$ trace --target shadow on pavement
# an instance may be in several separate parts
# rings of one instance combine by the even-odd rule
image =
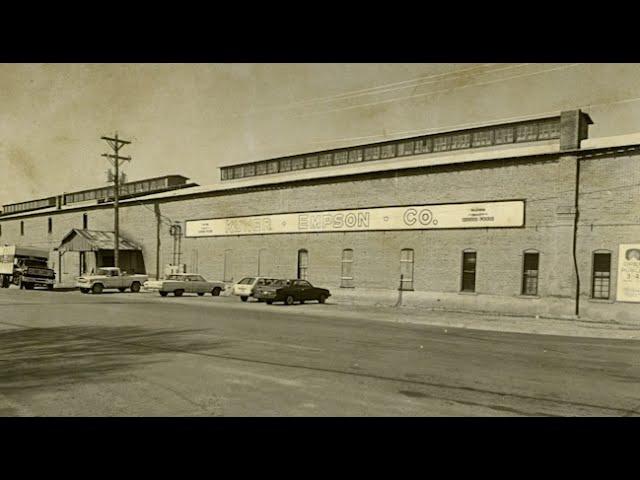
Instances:
[[[125,376],[136,367],[167,361],[167,353],[196,352],[228,346],[230,342],[197,335],[201,330],[149,329],[134,327],[78,327],[74,326],[7,330],[0,332],[0,384],[2,391],[45,388],[83,382],[112,381],[120,376]]]

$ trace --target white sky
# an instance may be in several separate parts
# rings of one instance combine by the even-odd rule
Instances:
[[[591,138],[640,132],[640,64],[520,64],[51,64],[0,64],[0,171],[3,178],[0,190],[0,205],[105,185],[108,164],[100,154],[110,151],[100,137],[118,132],[121,137],[134,141],[121,152],[134,158],[125,168],[129,180],[180,173],[203,185],[219,182],[218,166],[415,134],[432,129],[442,129],[584,107],[596,123],[590,129]]]

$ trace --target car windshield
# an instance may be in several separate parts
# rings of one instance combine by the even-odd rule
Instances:
[[[24,265],[28,267],[32,267],[47,268],[47,264],[46,261],[30,260],[24,260]]]
[[[182,280],[183,278],[182,276],[178,275],[169,275],[167,278],[167,280]]]
[[[277,287],[283,287],[291,285],[289,280],[275,280],[272,284],[272,286]]]
[[[98,275],[110,276],[114,276],[118,274],[114,271],[105,269],[98,269],[97,272]]]
[[[238,282],[240,284],[250,284],[254,283],[255,278],[245,278]]]

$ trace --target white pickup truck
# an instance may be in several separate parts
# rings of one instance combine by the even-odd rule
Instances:
[[[97,269],[97,274],[93,275],[85,275],[77,278],[76,285],[82,293],[87,293],[90,291],[95,294],[99,294],[106,289],[116,289],[123,293],[127,288],[135,293],[139,292],[142,284],[148,280],[148,276],[139,274],[129,275],[125,272],[121,272],[119,268],[113,267],[102,267]]]

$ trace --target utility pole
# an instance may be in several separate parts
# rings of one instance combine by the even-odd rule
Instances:
[[[115,154],[102,154],[102,156],[107,158],[115,168],[114,183],[114,231],[115,235],[114,244],[114,266],[119,268],[119,213],[118,209],[119,203],[119,198],[120,178],[119,169],[121,162],[130,161],[132,157],[124,157],[119,155],[119,151],[123,146],[132,143],[129,141],[119,139],[116,131],[114,138],[102,136],[101,139],[105,140],[113,150]]]

